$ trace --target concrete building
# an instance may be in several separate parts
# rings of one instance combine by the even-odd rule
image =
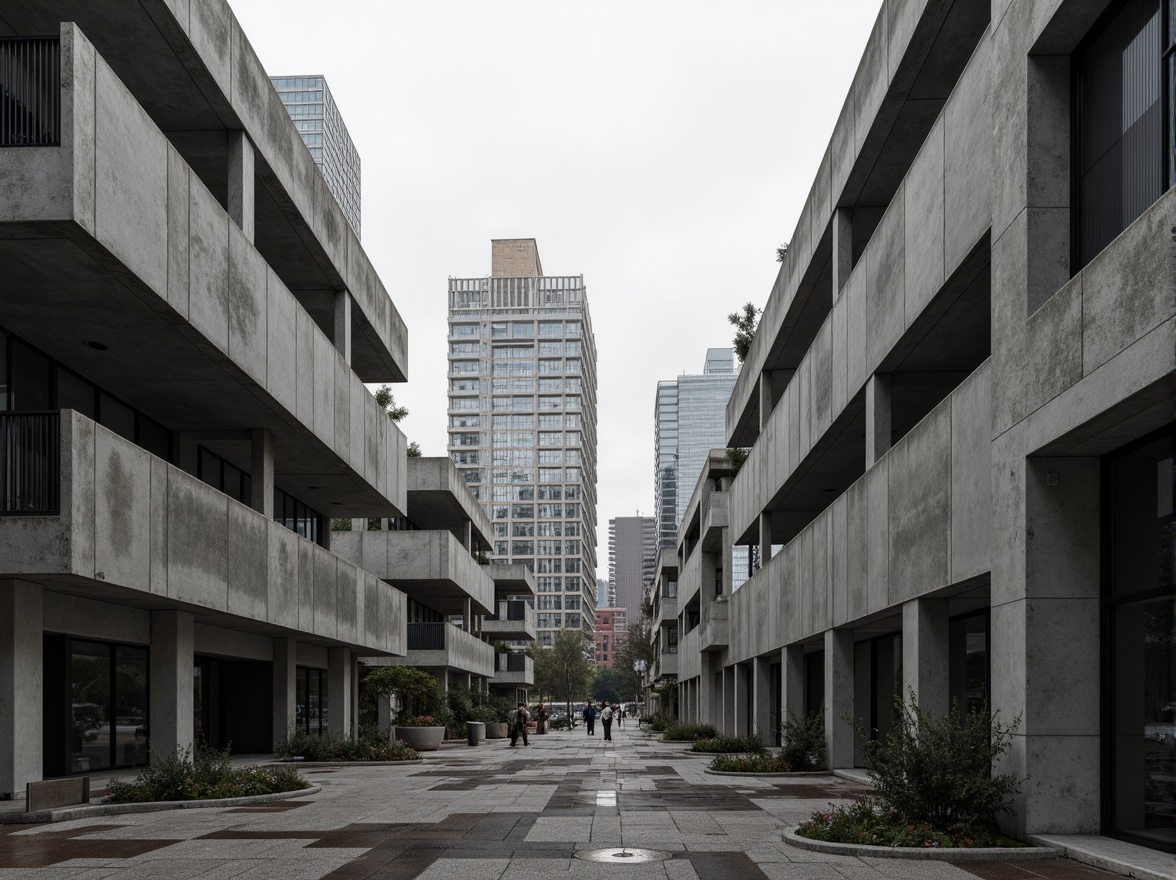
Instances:
[[[679,630],[677,553],[675,548],[662,548],[659,552],[655,568],[655,581],[650,595],[651,609],[651,635],[655,647],[654,660],[646,678],[651,691],[648,700],[651,712],[672,717],[679,715],[676,684],[678,676]],[[664,701],[657,695],[668,685],[668,699]]]
[[[535,575],[538,638],[549,645],[560,628],[592,629],[596,595],[596,387],[596,348],[582,276],[544,276],[535,239],[493,240],[490,277],[449,280],[449,452],[470,489],[490,515],[494,562],[525,564]]]
[[[278,76],[269,78],[320,170],[331,194],[338,203],[357,236],[361,233],[361,160],[325,79],[322,75],[304,76]]]
[[[968,0],[914,4],[885,0],[727,407],[727,446],[751,449],[737,476],[712,454],[678,533],[679,691],[684,716],[715,721],[731,734],[756,729],[771,737],[785,712],[824,711],[831,765],[848,768],[863,760],[845,715],[884,733],[896,695],[910,691],[931,712],[985,703],[1019,726],[1002,768],[1025,780],[1007,827],[1018,834],[1100,834],[1171,851],[1174,684],[1173,460],[1176,456],[1176,302],[1173,169],[1162,131],[1174,97],[1162,87],[1162,55],[1172,39],[1164,3],[1076,0]],[[758,545],[759,567],[737,591],[729,590],[730,558]]]
[[[198,741],[265,753],[295,728],[349,733],[355,721],[356,657],[405,655],[406,594],[331,549],[332,516],[397,517],[407,514],[406,441],[363,384],[405,380],[407,364],[405,325],[224,0],[98,4],[37,0],[0,10],[0,48],[6,79],[0,106],[0,560],[0,797],[20,796],[31,780],[143,763],[148,747],[163,755]]]
[[[596,666],[611,668],[615,665],[616,652],[625,639],[628,626],[627,610],[621,607],[597,608],[594,634],[594,661]]]
[[[629,621],[641,620],[642,607],[653,581],[657,550],[656,518],[635,516],[609,519],[609,580],[612,606],[625,607]]]
[[[710,450],[726,446],[725,425],[726,404],[736,380],[733,348],[712,348],[707,351],[702,375],[685,374],[658,383],[655,405],[655,514],[657,522],[659,547],[674,547],[687,500]]]

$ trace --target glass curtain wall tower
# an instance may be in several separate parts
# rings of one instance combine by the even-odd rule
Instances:
[[[523,562],[534,570],[537,592],[537,632],[541,644],[550,644],[562,627],[592,631],[596,599],[597,356],[583,276],[544,276],[535,239],[493,241],[491,276],[449,280],[448,450],[467,483],[492,518],[495,562]]]

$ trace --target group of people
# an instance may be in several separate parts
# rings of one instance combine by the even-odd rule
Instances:
[[[528,735],[528,726],[531,719],[531,715],[525,703],[517,703],[517,708],[509,727],[510,747],[515,748],[521,735],[524,747],[529,746]],[[543,703],[540,703],[536,709],[535,716],[537,731],[543,731],[548,717],[548,711]]]
[[[618,727],[622,727],[626,716],[626,709],[619,703],[615,708],[607,701],[602,701],[599,711],[593,703],[588,703],[583,712],[583,718],[586,724],[588,735],[595,735],[595,720],[599,717],[603,727],[603,737],[605,741],[612,741],[611,730],[613,721],[617,721]]]

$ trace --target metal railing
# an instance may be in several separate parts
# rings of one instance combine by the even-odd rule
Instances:
[[[492,621],[526,621],[527,604],[525,601],[517,600],[515,601],[501,601],[496,603],[494,613],[485,617],[485,620]]]
[[[58,36],[20,37],[0,36],[0,147],[25,146],[60,146],[60,41]]]
[[[54,515],[60,512],[59,488],[60,484],[60,414],[55,412],[22,413],[18,412],[0,412],[0,515]]]
[[[407,650],[444,650],[446,646],[446,630],[451,624],[440,622],[406,623],[407,633]]]
[[[496,671],[519,672],[525,672],[527,656],[522,653],[499,653],[496,657]]]

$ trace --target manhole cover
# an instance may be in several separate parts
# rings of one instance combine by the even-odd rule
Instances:
[[[672,858],[672,852],[635,848],[613,847],[604,849],[575,852],[575,858],[591,862],[615,864],[632,864],[662,861]]]

